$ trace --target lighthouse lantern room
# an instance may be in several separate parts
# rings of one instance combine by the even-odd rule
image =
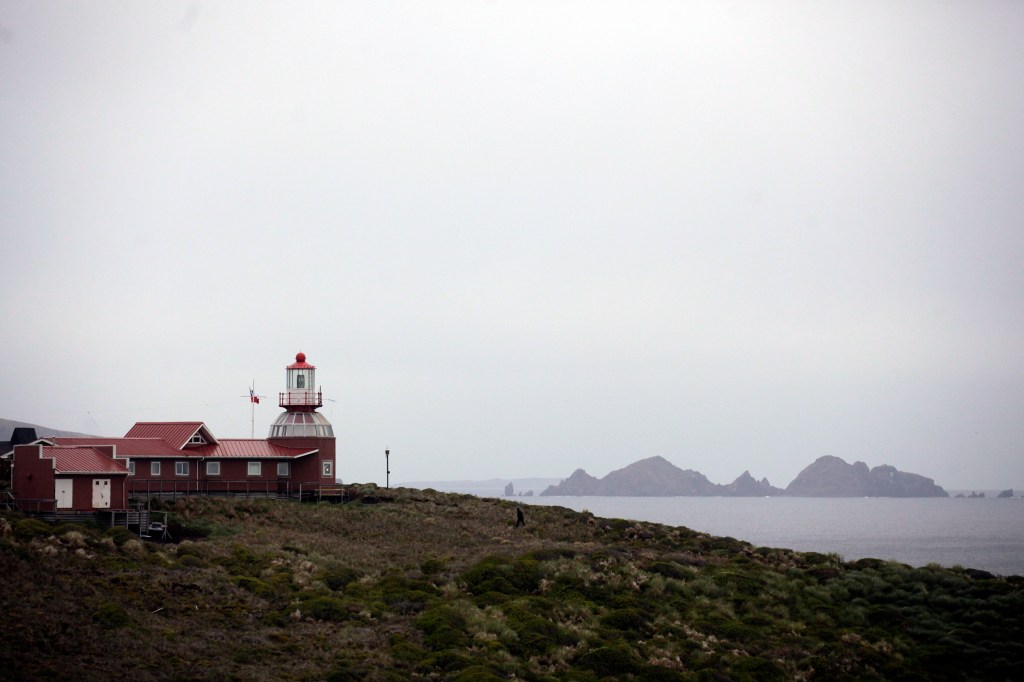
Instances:
[[[292,437],[311,437],[334,438],[333,429],[329,421],[315,410],[322,406],[322,392],[315,384],[315,366],[306,362],[306,355],[300,351],[296,356],[294,363],[286,367],[286,391],[279,393],[279,406],[286,410],[271,424],[269,438]]]

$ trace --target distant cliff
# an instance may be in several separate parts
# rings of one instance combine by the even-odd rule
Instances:
[[[869,469],[862,461],[851,465],[838,457],[824,456],[805,468],[785,490],[772,486],[765,477],[758,481],[747,470],[729,485],[711,483],[701,472],[680,469],[662,457],[656,456],[638,461],[599,479],[578,468],[570,477],[545,489],[540,496],[718,496],[737,497],[786,496],[809,497],[944,497],[949,495],[930,478],[911,473],[901,472],[888,464]]]
[[[766,478],[758,482],[746,471],[730,485],[721,485],[710,482],[701,472],[680,469],[662,457],[654,456],[634,463],[624,468],[612,472],[602,479],[598,479],[588,474],[582,469],[578,469],[567,479],[544,490],[541,496],[761,496],[782,494],[781,490],[770,485]]]
[[[931,479],[917,474],[902,472],[889,465],[878,466],[869,470],[865,463],[858,461],[851,465],[840,458],[832,456],[823,456],[804,469],[785,490],[786,496],[821,497],[948,497],[948,493]]]

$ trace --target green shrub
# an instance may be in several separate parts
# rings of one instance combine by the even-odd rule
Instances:
[[[425,602],[437,594],[439,590],[430,583],[423,580],[411,580],[396,574],[390,574],[381,578],[374,587],[373,591],[379,594],[382,601],[388,604],[413,601]]]
[[[130,619],[128,615],[121,606],[112,602],[105,602],[94,612],[93,616],[96,621],[108,628],[114,629],[126,626],[130,623]]]
[[[424,634],[424,643],[428,648],[436,651],[445,649],[465,647],[468,643],[469,639],[466,629],[467,624],[465,616],[451,604],[439,604],[421,613],[417,618],[415,624]]]
[[[275,590],[265,582],[259,579],[253,578],[249,576],[234,576],[230,579],[234,584],[261,597],[268,598],[274,596]]]
[[[81,534],[89,538],[94,539],[100,537],[104,529],[98,528],[96,524],[92,522],[65,522],[52,527],[52,533],[58,536],[62,536],[70,532]]]
[[[321,578],[327,587],[333,591],[341,591],[349,584],[359,579],[361,576],[360,572],[348,566],[337,566],[321,574]]]
[[[574,663],[581,668],[591,670],[601,677],[623,675],[634,671],[639,666],[639,661],[625,643],[616,642],[605,646],[597,647],[586,652],[577,658]]]
[[[516,633],[516,639],[502,640],[506,647],[513,654],[519,656],[539,655],[550,651],[558,646],[574,644],[576,639],[557,625],[551,618],[555,604],[550,600],[537,597],[515,599],[502,605],[508,627]]]
[[[682,580],[692,576],[692,572],[683,566],[675,562],[661,561],[657,561],[650,566],[647,570],[667,578],[678,579]]]
[[[491,668],[481,665],[472,665],[460,671],[454,678],[455,682],[488,682],[508,679],[508,675],[500,674]]]
[[[366,678],[366,674],[350,661],[344,660],[336,662],[332,669],[326,675],[326,682],[360,682]]]
[[[107,537],[112,538],[116,546],[121,547],[130,540],[138,539],[138,535],[132,532],[125,527],[121,526],[116,526],[110,528],[105,531],[104,536]]]
[[[339,622],[351,619],[352,615],[345,602],[333,597],[321,596],[307,599],[299,604],[299,610],[302,615],[317,620]]]
[[[789,677],[784,669],[775,662],[756,656],[745,656],[736,658],[731,667],[733,672],[738,673],[738,678],[769,682],[774,681],[785,682]]]
[[[604,627],[636,637],[646,634],[648,630],[649,614],[637,608],[623,608],[612,611],[600,618],[600,624]]]
[[[203,568],[208,566],[207,562],[199,556],[191,554],[188,554],[178,557],[177,565],[181,568]]]
[[[232,575],[238,575],[259,576],[270,564],[270,557],[266,555],[257,555],[247,548],[236,544],[230,556],[219,559],[215,562],[222,566]]]
[[[487,606],[498,606],[511,600],[515,597],[510,594],[502,592],[488,591],[473,597],[473,601],[476,606],[483,608]]]
[[[512,567],[507,557],[499,556],[492,556],[484,559],[463,573],[462,578],[470,592],[476,594],[493,591],[511,594],[516,590],[509,579],[512,573]]]
[[[550,561],[566,558],[571,559],[575,557],[577,553],[574,549],[568,548],[542,548],[530,552],[525,555],[526,558],[541,562]]]
[[[54,534],[54,527],[50,524],[44,521],[33,518],[26,518],[20,520],[15,523],[13,533],[16,538],[20,540],[25,541],[38,537],[48,537]]]
[[[417,663],[425,657],[425,653],[424,649],[409,642],[403,637],[399,635],[393,635],[390,644],[390,650],[392,658],[397,661],[408,663]]]
[[[641,679],[645,682],[688,682],[694,678],[681,672],[663,667],[652,665],[648,665],[636,671],[637,678]]]
[[[471,665],[473,662],[469,657],[457,651],[450,649],[446,649],[429,654],[421,661],[417,667],[421,670],[429,672],[438,669],[447,672],[452,672],[461,670]]]

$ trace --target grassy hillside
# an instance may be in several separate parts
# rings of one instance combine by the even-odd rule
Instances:
[[[835,556],[754,547],[739,541],[653,524],[603,519],[557,507],[530,506],[525,528],[514,528],[514,502],[399,488],[343,505],[195,498],[168,504],[177,544],[143,543],[124,531],[69,524],[54,526],[8,513],[0,516],[0,675],[1,679],[476,680],[564,680],[1023,679],[1024,669],[1024,582],[960,569],[920,568],[873,560],[845,563]]]

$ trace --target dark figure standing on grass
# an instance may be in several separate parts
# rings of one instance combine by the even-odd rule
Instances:
[[[521,508],[517,507],[516,512],[516,527],[525,526],[524,514]]]

